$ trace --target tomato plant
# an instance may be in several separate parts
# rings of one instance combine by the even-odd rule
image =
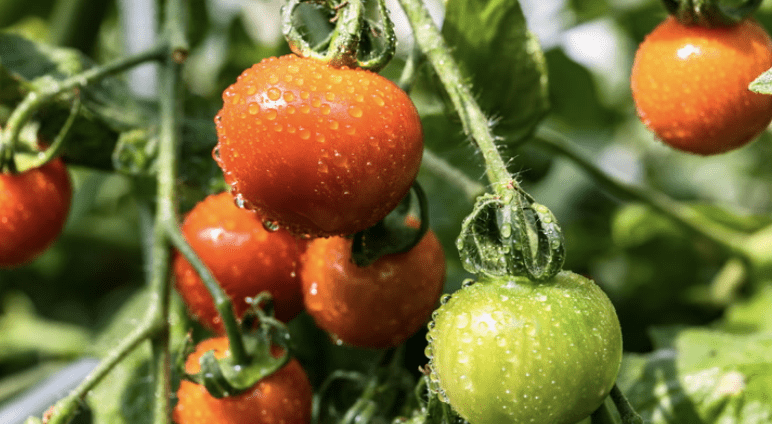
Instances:
[[[263,221],[257,213],[237,207],[230,193],[224,192],[206,198],[197,204],[187,215],[182,225],[182,231],[190,245],[202,259],[233,302],[236,315],[242,316],[249,307],[246,299],[265,291],[271,292],[274,303],[276,318],[288,322],[302,311],[302,298],[297,268],[304,241],[296,239],[285,230],[269,231],[263,226]],[[222,333],[223,327],[211,296],[191,264],[178,252],[175,256],[173,264],[177,289],[191,314],[204,325]]]
[[[282,368],[262,380],[250,389],[235,396],[216,398],[209,394],[205,387],[186,380],[181,381],[177,394],[178,402],[173,412],[173,419],[178,424],[230,423],[234,424],[246,422],[264,424],[271,423],[304,424],[310,421],[312,397],[312,388],[305,372],[297,360],[292,360]],[[199,361],[203,354],[213,350],[215,357],[222,358],[228,354],[228,338],[222,337],[204,340],[197,345],[195,351],[188,356],[185,363],[186,373],[197,373],[200,368]]]
[[[65,162],[73,183],[72,207],[60,237],[38,260],[0,269],[0,423],[165,424],[194,417],[212,422],[232,411],[231,422],[396,423],[426,424],[545,423],[580,424],[772,423],[772,320],[772,174],[768,108],[772,82],[765,29],[772,27],[772,10],[756,0],[520,1],[446,0],[438,8],[424,0],[135,1],[3,0],[0,4],[0,196],[33,199],[47,215],[57,208],[54,195],[36,193],[35,183],[14,192],[1,184]],[[0,214],[0,253],[11,240],[35,240],[48,223],[36,218],[22,226]],[[224,338],[184,372],[189,346],[213,334]],[[696,154],[678,154],[652,142],[652,131],[665,142]],[[0,203],[0,212],[31,213],[34,208]],[[39,154],[36,140],[51,140],[50,148]],[[249,312],[244,299],[258,295]],[[421,215],[418,227],[404,217]]]
[[[377,74],[360,69],[334,68],[320,61],[289,55],[264,60],[243,72],[223,94],[223,106],[216,118],[218,139],[215,155],[235,195],[269,219],[276,221],[294,233],[321,236],[352,234],[374,225],[396,206],[408,191],[416,176],[422,155],[423,139],[420,119],[409,97],[393,83]]]
[[[772,122],[772,97],[749,91],[748,86],[758,76],[772,66],[772,41],[764,28],[751,18],[734,25],[709,28],[696,25],[684,25],[671,15],[646,37],[637,50],[631,76],[631,87],[637,110],[642,121],[663,142],[679,150],[704,155],[716,154],[739,148],[757,137]]]
[[[474,424],[547,422],[557,424],[572,424],[586,417],[598,407],[614,385],[622,356],[622,334],[614,308],[608,298],[594,282],[579,275],[564,271],[551,280],[535,283],[525,278],[501,278],[483,279],[458,291],[438,309],[430,326],[429,351],[431,377],[440,393],[465,419]]]
[[[19,174],[0,173],[0,228],[0,267],[5,268],[17,267],[33,260],[51,245],[61,232],[67,219],[72,195],[72,187],[66,166],[59,158],[37,168],[31,169]]]
[[[303,256],[300,275],[305,307],[318,326],[328,332],[332,338],[338,342],[360,347],[373,348],[395,347],[401,344],[426,323],[441,293],[445,277],[445,258],[442,247],[433,232],[429,231],[409,252],[385,255],[366,267],[356,266],[351,259],[351,240],[341,237],[312,240]]]

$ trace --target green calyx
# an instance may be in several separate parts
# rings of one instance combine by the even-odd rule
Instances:
[[[536,203],[531,196],[518,187],[512,185],[496,191],[503,194],[486,194],[479,197],[471,214],[464,220],[457,244],[464,268],[472,273],[494,276],[524,276],[535,281],[542,281],[552,278],[561,270],[565,257],[563,234],[552,212],[546,207]]]
[[[663,4],[670,14],[676,17],[678,21],[685,25],[697,25],[707,27],[714,27],[735,25],[755,11],[761,5],[761,0],[744,0],[741,4],[735,5],[724,5],[721,0],[663,0]]]
[[[428,209],[426,195],[416,181],[411,189],[399,205],[382,220],[372,227],[354,234],[352,246],[352,261],[358,266],[363,267],[371,264],[384,255],[407,252],[420,242],[429,227]],[[411,218],[418,218],[418,222],[415,226]]]
[[[189,339],[177,365],[181,372],[183,378],[205,387],[213,397],[218,398],[237,395],[249,389],[262,379],[274,373],[286,365],[291,358],[289,342],[289,331],[285,325],[273,317],[271,295],[264,291],[251,301],[253,308],[245,316],[243,322],[244,333],[239,335],[242,339],[246,356],[246,361],[237,361],[229,354],[222,358],[216,358],[213,351],[206,352],[200,359],[200,372],[193,374],[185,373],[184,360],[193,351],[193,342]],[[272,350],[278,346],[282,351],[279,356],[274,356]]]
[[[396,47],[396,39],[393,24],[388,15],[388,11],[384,0],[377,0],[380,22],[365,18],[366,11],[363,0],[330,0],[326,1],[304,0],[289,0],[282,10],[282,22],[283,32],[293,52],[301,56],[324,61],[335,67],[346,67],[366,69],[376,72],[383,68],[393,58]],[[299,9],[303,5],[317,6],[309,10]],[[301,32],[302,27],[306,33]]]

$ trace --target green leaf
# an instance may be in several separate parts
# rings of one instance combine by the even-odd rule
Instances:
[[[612,235],[614,242],[623,247],[633,247],[642,245],[656,238],[688,237],[689,233],[671,219],[643,204],[629,204],[619,208],[612,221]],[[725,225],[733,229],[750,233],[769,225],[770,221],[769,217],[762,215],[754,215],[744,214],[719,205],[707,204],[690,204],[694,210],[715,222]]]
[[[772,308],[772,286],[765,285],[752,297],[745,301],[732,304],[725,313],[723,321],[723,328],[727,331],[735,333],[746,333],[759,332],[772,333],[772,316],[769,312]]]
[[[735,335],[714,330],[693,328],[663,330],[671,338],[672,347],[661,348],[647,355],[627,355],[618,378],[618,383],[636,409],[649,424],[699,423],[754,423],[769,422],[772,418],[772,407],[768,401],[768,395],[772,390],[772,334]]]
[[[499,120],[498,130],[505,135],[507,144],[516,144],[531,135],[548,110],[547,76],[545,59],[538,40],[527,28],[524,15],[517,0],[448,0],[446,4],[446,12],[443,27],[443,34],[464,74],[470,78],[481,107],[493,118]]]
[[[9,292],[3,298],[3,313],[0,317],[0,363],[16,357],[27,357],[34,355],[45,357],[62,359],[75,357],[81,353],[91,340],[90,333],[82,327],[70,324],[48,320],[38,316],[30,299],[20,292]]]
[[[612,237],[615,243],[622,247],[629,247],[640,246],[653,239],[659,237],[682,237],[686,234],[683,229],[674,222],[666,217],[651,210],[649,206],[642,204],[627,204],[619,209],[612,219],[611,226]]]
[[[50,45],[36,42],[11,34],[0,33],[0,49],[3,53],[0,65],[14,75],[20,84],[30,89],[36,84],[49,78],[62,81],[96,65],[94,62],[77,50],[57,47]],[[130,95],[128,88],[122,80],[114,77],[107,77],[80,90],[84,107],[95,115],[101,122],[116,131],[125,130],[141,124],[145,118],[143,111]]]
[[[116,77],[107,77],[79,89],[82,105],[80,116],[75,121],[64,147],[63,154],[70,162],[100,169],[112,169],[110,153],[117,140],[118,133],[141,127],[147,122],[149,114],[144,107],[135,101],[124,81]],[[66,79],[95,66],[94,62],[77,50],[57,47],[43,43],[35,42],[9,33],[0,33],[0,49],[3,53],[0,59],[0,99],[8,106],[16,104],[30,91],[42,86]],[[51,140],[58,132],[69,114],[71,99],[75,93],[65,93],[43,107],[37,116],[41,123],[40,134],[44,140]]]
[[[759,93],[768,95],[772,94],[772,69],[766,71],[755,79],[749,86],[749,90]]]

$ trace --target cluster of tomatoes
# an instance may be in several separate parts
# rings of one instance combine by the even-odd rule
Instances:
[[[442,291],[446,263],[441,245],[430,229],[408,252],[385,255],[366,267],[353,264],[351,235],[377,225],[407,194],[419,170],[423,146],[420,118],[408,96],[389,80],[363,69],[336,68],[317,60],[291,55],[266,59],[243,72],[223,94],[223,107],[215,119],[219,141],[213,154],[231,190],[206,197],[187,214],[181,231],[231,300],[238,318],[251,307],[247,300],[264,291],[272,295],[276,318],[287,323],[305,310],[337,343],[377,349],[400,345],[428,320]],[[608,298],[591,281],[566,271],[539,285],[519,277],[485,277],[445,299],[430,324],[428,354],[430,379],[439,395],[471,422],[573,422],[584,418],[601,403],[612,387],[621,357],[621,330]],[[750,92],[747,84],[772,66],[772,40],[758,23],[748,18],[735,25],[709,28],[684,25],[670,16],[645,39],[636,55],[631,77],[633,98],[642,121],[664,142],[683,151],[705,155],[721,153],[743,146],[761,133],[772,121],[772,97]],[[66,168],[59,158],[23,173],[0,175],[0,268],[26,264],[46,249],[62,230],[73,192]],[[215,399],[203,386],[183,380],[173,418],[179,424],[206,422],[269,422],[306,423],[310,421],[312,390],[304,370],[295,359],[239,396]],[[173,263],[176,287],[192,316],[218,336],[201,342],[185,364],[187,373],[197,373],[202,353],[213,350],[218,358],[229,349],[221,319],[199,275],[182,255],[176,253]]]
[[[386,348],[400,345],[426,323],[442,291],[445,274],[445,259],[441,244],[430,229],[408,252],[385,255],[366,267],[352,263],[352,239],[348,236],[372,227],[393,210],[408,193],[419,169],[423,148],[423,135],[418,114],[407,94],[381,75],[361,69],[336,68],[318,60],[289,55],[266,59],[243,72],[223,94],[223,106],[216,118],[218,141],[214,154],[232,191],[208,196],[188,213],[181,227],[184,235],[232,301],[236,315],[241,316],[251,307],[246,300],[265,290],[271,294],[277,319],[287,322],[304,310],[338,343],[365,348]],[[309,423],[311,391],[306,375],[295,359],[283,368],[237,396],[215,399],[202,386],[186,381],[180,386],[174,417],[179,424],[203,422],[262,422],[267,413],[274,422]],[[182,255],[176,254],[173,264],[177,288],[193,317],[219,335],[225,331],[211,297],[196,271]],[[227,350],[227,337],[205,340],[188,359],[187,372],[196,372],[200,355],[213,347],[219,356]]]

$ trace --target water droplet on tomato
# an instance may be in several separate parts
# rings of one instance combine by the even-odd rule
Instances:
[[[280,228],[278,222],[271,220],[263,220],[262,224],[265,229],[270,232],[274,232],[279,230]]]
[[[248,107],[248,113],[252,115],[255,115],[259,113],[260,109],[259,104],[254,102],[252,103],[250,103]]]
[[[456,316],[455,324],[455,328],[462,329],[466,328],[469,324],[470,320],[470,316],[466,313],[460,313],[460,314]],[[445,295],[443,296],[448,296],[449,299],[451,295]],[[446,302],[444,303],[447,303],[447,299]]]
[[[322,104],[320,107],[320,111],[323,115],[327,115],[331,113],[331,109],[330,105],[326,104]]]
[[[277,118],[278,114],[276,110],[274,109],[267,109],[264,114],[265,118],[269,120],[274,120]]]
[[[335,120],[330,120],[329,123],[329,128],[332,130],[337,130],[339,127],[339,122]]]
[[[286,91],[285,93],[284,91],[283,97],[286,102],[291,102],[295,100],[295,95],[294,93],[290,91]]]
[[[328,168],[327,164],[322,161],[323,160],[319,160],[317,165],[317,169],[320,173],[324,173],[324,174],[328,173]]]
[[[363,111],[360,107],[356,106],[351,106],[348,110],[349,115],[355,118],[359,118],[363,116]]]
[[[340,167],[347,168],[349,164],[348,163],[348,158],[337,151],[334,151],[332,159],[334,165]]]
[[[273,101],[279,100],[280,99],[282,94],[280,90],[278,88],[272,87],[267,90],[266,94],[269,99]]]
[[[379,96],[375,96],[374,95],[373,100],[375,103],[377,105],[381,107],[385,105],[385,101]]]

